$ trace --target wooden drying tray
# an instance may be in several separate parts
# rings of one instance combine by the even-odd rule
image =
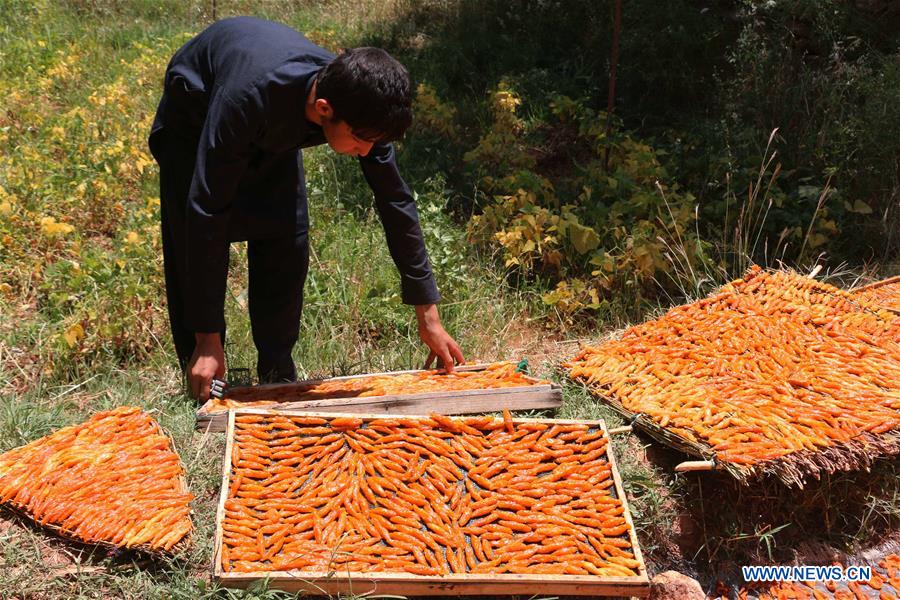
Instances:
[[[169,557],[176,556],[185,552],[191,547],[193,535],[193,523],[191,530],[169,550],[161,548],[154,548],[148,544],[142,544],[129,547],[115,544],[104,540],[98,540],[88,541],[53,523],[40,523],[33,515],[23,508],[10,502],[6,504],[0,504],[0,509],[4,509],[20,517],[36,528],[42,528],[53,533],[62,539],[89,547],[97,547],[116,552],[135,552],[154,557]],[[177,491],[184,494],[189,492],[182,463],[182,471],[177,478]],[[177,454],[174,438],[159,425],[154,418],[153,422],[158,433],[167,437],[172,451]],[[195,513],[192,508],[189,513],[189,517]]]
[[[380,396],[329,398],[310,400],[292,400],[304,387],[329,382],[369,377],[411,374],[426,372],[422,370],[408,370],[301,381],[287,384],[273,384],[230,388],[225,400],[237,401],[278,400],[276,404],[257,407],[272,410],[326,411],[358,414],[374,412],[409,415],[437,412],[446,415],[492,412],[504,409],[519,410],[558,408],[562,402],[562,388],[554,383],[545,383],[533,377],[525,377],[535,384],[527,386],[432,392],[401,395],[397,394]],[[196,412],[196,427],[201,431],[222,432],[226,430],[227,410],[214,410],[212,401],[208,401]],[[455,371],[476,371],[485,370],[487,364],[458,366]]]
[[[292,592],[304,591],[316,595],[352,594],[358,596],[392,594],[407,596],[426,595],[504,595],[526,594],[530,596],[542,594],[633,597],[647,597],[650,592],[649,579],[610,442],[608,443],[606,456],[611,468],[616,498],[621,501],[634,557],[639,562],[638,577],[609,577],[574,575],[510,574],[455,574],[439,576],[424,576],[395,572],[331,572],[275,571],[236,573],[222,571],[221,556],[223,540],[222,528],[230,479],[236,414],[268,415],[272,413],[332,418],[343,414],[296,411],[274,411],[248,408],[227,411],[227,439],[220,497],[216,516],[213,565],[213,580],[221,586],[233,588],[246,588],[264,579],[269,587]],[[522,419],[514,419],[514,423],[538,422],[556,424],[581,424],[602,429],[609,439],[609,433],[603,420]],[[392,414],[359,414],[365,421],[396,416]],[[421,414],[408,416],[423,418]]]
[[[811,475],[817,479],[822,472],[869,470],[875,459],[900,453],[900,430],[895,429],[880,435],[867,435],[859,439],[841,443],[814,451],[802,450],[774,459],[751,465],[751,469],[742,468],[737,464],[716,460],[715,452],[707,443],[688,440],[660,425],[642,413],[635,413],[626,408],[617,397],[580,382],[595,397],[599,399],[630,424],[628,430],[640,430],[662,444],[686,454],[693,459],[675,465],[676,472],[699,472],[720,471],[727,472],[741,483],[746,485],[764,475],[773,475],[788,486],[804,487],[804,478]]]
[[[842,463],[840,470],[866,469],[877,456],[897,454],[900,446],[900,431],[896,430],[879,436],[870,436],[866,439],[836,445],[824,450],[814,451],[804,451],[755,465],[756,469],[751,472],[735,464],[717,461],[714,450],[707,444],[686,439],[657,423],[642,413],[634,413],[623,405],[618,398],[597,387],[570,377],[571,381],[581,383],[587,391],[610,407],[629,424],[629,428],[642,431],[658,442],[688,455],[692,460],[683,461],[674,467],[676,472],[696,472],[725,471],[744,484],[762,474],[773,474],[785,484],[803,486],[803,477],[807,475],[818,477],[818,470],[834,471],[833,464]],[[869,290],[883,286],[900,284],[900,275],[844,291],[842,297],[854,302],[859,309],[872,313],[872,309],[860,307],[852,296],[854,292]],[[833,296],[835,294],[816,281],[817,291]],[[818,264],[807,277],[814,279],[822,267]],[[880,307],[895,314],[900,314],[900,310],[884,307]]]
[[[900,287],[900,275],[875,282],[869,284],[853,288],[850,291],[851,294],[859,292],[864,292],[890,285]],[[879,304],[877,300],[871,300],[885,310],[900,315],[900,308],[896,308]]]

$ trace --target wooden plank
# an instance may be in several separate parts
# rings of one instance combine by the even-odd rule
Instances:
[[[874,282],[860,287],[852,288],[850,291],[851,294],[870,291],[888,285],[896,285],[900,284],[900,276],[896,276],[890,278]],[[868,300],[882,309],[896,315],[900,315],[900,308],[886,305],[877,299],[871,298]]]
[[[287,408],[292,406],[303,407],[322,407],[343,406],[349,403],[363,404],[381,401],[391,402],[401,400],[460,399],[471,397],[475,399],[480,396],[486,396],[528,392],[545,392],[562,391],[557,384],[537,384],[527,386],[458,390],[435,391],[412,394],[397,394],[378,396],[353,396],[338,398],[324,398],[309,400],[287,400],[273,404],[258,406],[264,408]],[[232,398],[227,399],[243,403],[243,400]],[[207,410],[203,414],[213,414]],[[430,410],[426,407],[422,410]],[[233,408],[244,408],[239,406]]]
[[[283,395],[289,396],[301,388],[336,381],[345,381],[375,377],[401,376],[402,375],[427,373],[434,371],[418,369],[388,372],[369,373],[328,378],[302,380],[295,382],[229,388],[227,399],[238,401],[254,400],[259,399],[276,400]],[[455,371],[466,372],[484,371],[491,364],[485,363],[473,365],[464,365],[456,367]],[[523,374],[524,378],[537,384],[541,383],[539,379]]]
[[[649,579],[646,568],[639,546],[633,521],[628,506],[627,499],[617,465],[612,447],[612,441],[606,429],[605,422],[601,421],[600,426],[606,435],[608,440],[607,445],[607,460],[610,465],[618,498],[622,504],[624,517],[628,526],[629,538],[632,546],[631,550],[639,564],[639,575],[648,581],[647,595],[649,595]]]
[[[220,577],[223,573],[221,566],[221,551],[223,543],[222,523],[224,522],[225,510],[225,504],[228,498],[230,483],[230,476],[232,465],[232,461],[235,419],[235,411],[231,410],[227,412],[227,432],[225,454],[222,481],[219,501],[216,514],[214,544],[213,567],[213,573],[215,577]]]
[[[228,410],[226,452],[219,506],[216,517],[213,576],[220,585],[233,588],[246,588],[265,579],[270,587],[291,592],[303,591],[317,595],[350,593],[354,595],[389,594],[404,595],[466,595],[557,594],[591,596],[647,597],[650,592],[649,579],[639,546],[618,469],[616,465],[609,433],[603,420],[515,418],[513,423],[579,424],[602,430],[607,439],[606,454],[613,475],[616,497],[622,504],[624,516],[629,527],[629,538],[635,558],[639,564],[637,577],[606,577],[574,575],[508,574],[453,574],[433,577],[394,572],[361,573],[317,572],[292,571],[286,572],[267,571],[236,573],[223,571],[221,567],[222,527],[224,519],[224,506],[228,496],[235,417],[240,414],[268,415],[273,413],[300,416],[338,417],[347,413],[309,412],[300,410],[272,411],[267,408],[246,408]],[[366,420],[396,417],[394,413],[361,413],[356,415]],[[413,418],[424,418],[428,415],[406,415]]]
[[[354,596],[381,594],[410,596],[453,595],[520,595],[563,594],[567,595],[645,597],[649,595],[649,583],[645,577],[628,578],[620,577],[607,578],[572,575],[526,575],[512,574],[476,575],[460,574],[432,577],[386,572],[375,575],[371,573],[353,573],[349,578],[347,574],[300,572],[280,575],[270,572],[252,572],[240,574],[226,573],[217,582],[228,587],[245,588],[266,578],[270,588],[292,592],[305,591],[315,594],[326,594],[335,596],[352,592]]]
[[[259,408],[281,411],[299,410],[304,411],[314,411],[323,410],[356,414],[370,412],[378,412],[407,415],[424,414],[435,412],[451,415],[468,414],[499,411],[505,408],[512,410],[527,410],[557,408],[562,404],[562,388],[554,383],[533,386],[498,388],[490,388],[482,390],[466,390],[400,395],[339,398],[278,403]],[[201,409],[197,414],[197,429],[214,432],[221,432],[225,430],[227,415],[225,411],[208,412]]]
[[[408,412],[408,408],[418,408],[418,413],[439,412],[451,408],[459,414],[499,411],[505,408],[513,409],[554,408],[561,404],[561,387],[554,385],[542,385],[510,388],[492,388],[481,390],[466,390],[397,395],[340,398],[285,402],[262,406],[235,407],[241,410],[248,408],[264,408],[272,410],[311,410],[322,409],[337,412],[351,412],[356,413],[382,409],[400,414],[416,414]],[[224,430],[225,411],[198,413],[198,419],[203,423],[220,415],[223,423],[219,430]],[[511,403],[522,404],[522,406],[512,406]]]
[[[852,292],[856,292],[869,290],[888,285],[892,285],[900,283],[900,275],[896,276],[885,279],[861,286],[852,288],[850,291]]]
[[[254,415],[269,415],[275,413],[279,415],[332,418],[347,416],[346,412],[311,412],[300,410],[286,410],[270,411],[268,407],[254,408],[249,408],[232,409],[228,412],[233,412],[239,415],[249,414]],[[573,424],[587,425],[589,427],[599,427],[605,423],[601,420],[546,419],[542,418],[517,418],[512,419],[514,423],[544,423],[568,425]],[[357,413],[353,415],[364,420],[397,418],[397,414],[385,413]],[[417,414],[406,414],[405,417],[427,419],[429,414],[419,413]]]

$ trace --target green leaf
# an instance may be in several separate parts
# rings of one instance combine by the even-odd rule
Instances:
[[[810,234],[808,243],[810,248],[817,248],[825,244],[829,239],[824,235],[818,232]]]
[[[873,213],[873,209],[865,202],[861,200],[857,199],[849,210],[854,213],[865,215]]]
[[[798,196],[802,199],[817,199],[821,192],[822,188],[818,186],[812,185],[800,185],[798,188]]]
[[[577,223],[570,224],[570,236],[576,250],[581,254],[585,254],[597,248],[600,243],[600,238],[595,230]]]

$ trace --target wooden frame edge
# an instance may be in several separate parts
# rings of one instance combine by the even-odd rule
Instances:
[[[226,575],[222,568],[221,557],[224,536],[222,528],[224,519],[225,506],[228,496],[230,485],[230,476],[232,464],[233,443],[234,435],[235,411],[229,409],[226,430],[226,445],[223,462],[223,468],[222,483],[215,521],[215,528],[212,572],[214,579],[219,579]]]
[[[529,386],[432,392],[402,395],[395,394],[391,395],[292,401],[281,402],[263,406],[231,407],[236,410],[244,410],[256,408],[280,411],[298,410],[302,409],[306,412],[321,410],[328,411],[330,406],[337,410],[358,406],[363,408],[367,405],[377,406],[398,403],[408,404],[431,400],[451,401],[469,398],[482,399],[486,402],[493,400],[502,400],[504,396],[521,395],[532,396],[527,407],[509,406],[510,410],[534,410],[558,408],[562,403],[562,388],[557,383]],[[201,431],[220,432],[224,431],[223,421],[227,420],[227,410],[215,411],[206,411],[209,401],[196,411],[196,429]],[[479,408],[463,413],[454,410],[453,414],[473,414],[481,412],[493,412],[489,409]],[[353,410],[345,410],[351,414],[362,414]]]
[[[605,422],[601,421],[602,425],[602,429],[607,439],[607,460],[610,464],[616,490],[623,508],[623,512],[626,522],[629,527],[629,538],[631,542],[634,555],[639,564],[639,575],[644,577],[649,583],[649,579],[644,560],[639,545],[636,530],[632,518],[626,495],[612,446],[613,442],[605,426]]]
[[[891,277],[864,285],[852,288],[848,291],[852,292],[856,292],[869,290],[884,286],[889,285],[900,283],[900,275]]]
[[[323,411],[319,412],[283,410],[271,411],[264,408],[242,408],[240,409],[230,409],[229,412],[236,415],[247,414],[265,415],[270,414],[306,417],[313,416],[326,418],[347,417],[349,413]],[[513,423],[531,423],[536,422],[569,425],[574,424],[584,424],[590,427],[603,427],[605,432],[605,422],[601,419],[590,420],[564,419],[522,418],[513,418]],[[393,413],[353,413],[351,416],[363,419],[387,419],[406,418],[413,419],[420,418],[425,419],[430,417],[426,414],[406,414],[400,415]],[[451,416],[451,418],[469,418],[464,416]],[[497,420],[501,417],[492,417]]]

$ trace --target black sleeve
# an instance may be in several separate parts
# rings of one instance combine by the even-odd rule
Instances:
[[[239,182],[247,167],[249,146],[260,112],[259,102],[251,95],[236,103],[221,90],[210,102],[208,114],[198,144],[196,161],[186,209],[186,267],[187,271],[186,320],[188,328],[197,333],[211,333],[225,330],[224,307],[229,257],[228,224],[232,205]]]
[[[374,194],[376,207],[385,232],[390,253],[401,277],[401,295],[404,303],[413,305],[438,303],[440,297],[429,261],[414,199],[408,187],[401,177],[396,163],[393,144],[376,144],[368,155],[359,159],[365,178]]]

